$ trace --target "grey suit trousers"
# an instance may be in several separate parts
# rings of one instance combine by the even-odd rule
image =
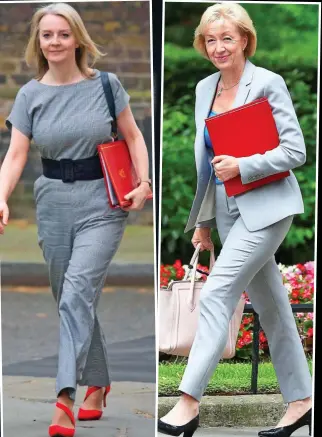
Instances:
[[[284,239],[291,225],[293,217],[291,216],[263,229],[252,232],[248,231],[240,215],[234,197],[228,198],[223,185],[216,185],[216,220],[219,236],[222,243],[222,249],[200,295],[200,314],[197,332],[179,390],[190,395],[200,401],[207,385],[222,355],[228,337],[228,324],[243,291],[246,290],[254,308],[259,315],[261,325],[267,337],[272,361],[275,369],[283,399],[287,403],[311,396],[312,392],[311,377],[290,304],[287,291],[282,282],[282,277],[274,258],[274,254]]]
[[[96,310],[103,285],[105,281],[108,266],[120,243],[124,230],[128,213],[120,209],[111,209],[108,204],[106,191],[103,179],[91,181],[77,181],[73,183],[64,183],[60,180],[54,180],[41,176],[36,181],[34,187],[38,228],[38,240],[49,270],[49,276],[53,294],[57,302],[60,321],[60,332],[58,370],[56,382],[56,391],[58,395],[63,389],[68,390],[70,397],[75,400],[76,385],[103,386],[110,385],[105,339],[96,315]]]

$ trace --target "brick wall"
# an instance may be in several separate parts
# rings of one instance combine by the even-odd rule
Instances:
[[[151,100],[150,25],[149,2],[145,1],[111,2],[100,2],[70,3],[80,14],[91,37],[107,55],[95,64],[95,68],[116,73],[127,91],[131,97],[131,107],[135,118],[145,138],[149,152],[151,170],[152,166]],[[8,148],[10,137],[4,123],[6,118],[10,111],[16,94],[19,88],[33,77],[34,72],[27,67],[23,60],[23,54],[28,38],[31,19],[34,11],[44,3],[35,3],[5,4],[1,3],[0,8],[0,165]],[[28,161],[21,179],[11,201],[11,209],[15,216],[26,215],[18,208],[23,198],[30,198],[30,192],[33,182],[41,172],[41,168],[38,153],[32,146]],[[33,217],[32,211],[29,218]]]

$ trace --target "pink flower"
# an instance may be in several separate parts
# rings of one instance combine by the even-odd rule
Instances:
[[[306,299],[311,299],[312,297],[312,292],[309,290],[307,290],[303,293],[303,297]]]
[[[289,272],[284,274],[284,278],[287,280],[291,280],[295,278],[296,276],[294,272]]]
[[[307,282],[312,282],[313,284],[314,280],[314,275],[310,273],[308,273],[305,278]]]
[[[315,266],[315,262],[311,261],[307,262],[304,265],[306,269],[306,270],[309,274],[314,275]]]

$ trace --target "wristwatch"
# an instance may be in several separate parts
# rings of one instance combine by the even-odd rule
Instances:
[[[137,182],[138,186],[142,183],[144,183],[142,182],[148,183],[149,187],[152,188],[152,184],[151,179],[147,179],[143,180],[139,178]]]

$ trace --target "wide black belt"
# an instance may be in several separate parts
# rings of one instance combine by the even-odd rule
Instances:
[[[74,160],[70,159],[66,159],[56,160],[41,158],[42,162],[43,170],[43,175],[48,178],[55,179],[60,179],[66,183],[73,182],[79,180],[93,180],[103,178],[103,174],[99,157],[98,155],[89,158]]]

